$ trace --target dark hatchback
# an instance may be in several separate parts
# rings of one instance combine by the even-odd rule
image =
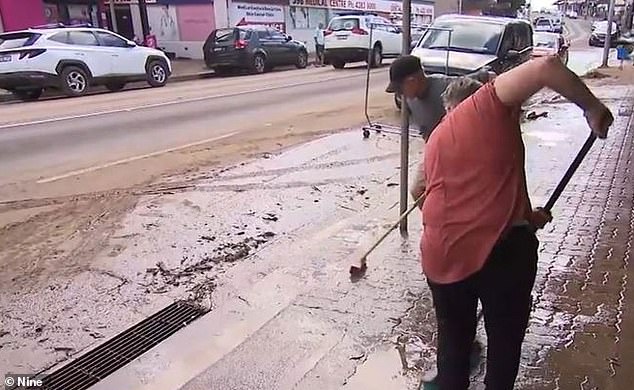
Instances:
[[[512,18],[458,15],[444,15],[437,18],[431,27],[436,29],[428,29],[419,41],[412,54],[419,57],[427,73],[445,73],[458,76],[474,72],[486,67],[497,74],[502,73],[530,59],[533,45],[533,34],[531,25],[524,20]]]
[[[213,31],[204,44],[203,49],[206,66],[221,75],[237,70],[246,70],[258,74],[270,70],[275,67],[293,65],[300,69],[306,67],[308,63],[308,53],[306,47],[303,43],[294,40],[289,36],[271,27],[256,25],[252,26],[241,26],[233,28],[218,29]]]

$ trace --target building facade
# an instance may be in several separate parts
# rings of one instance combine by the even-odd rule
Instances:
[[[202,59],[202,46],[213,29],[249,24],[265,24],[282,30],[297,40],[305,42],[310,51],[314,50],[313,38],[316,30],[320,25],[326,26],[332,17],[343,11],[366,11],[376,13],[397,22],[402,14],[402,2],[394,0],[202,0],[145,0],[150,34],[155,36],[159,48],[180,58]],[[112,29],[129,39],[139,41],[143,40],[142,14],[138,0],[19,0],[0,0],[0,22],[6,32],[45,24],[58,23],[70,24],[85,23]],[[431,23],[435,14],[434,3],[430,0],[412,0],[412,24],[422,25]]]

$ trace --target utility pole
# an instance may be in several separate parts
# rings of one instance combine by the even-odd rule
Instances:
[[[408,192],[409,146],[409,113],[406,98],[402,95],[401,112],[401,148],[400,177],[400,213],[401,215],[407,211],[408,207]],[[402,35],[402,55],[408,55],[411,44],[411,0],[403,0],[402,7],[403,16],[402,23],[403,34]],[[402,235],[407,235],[408,219],[404,218],[400,223],[399,227]]]
[[[615,0],[610,0],[608,12],[607,24],[606,29],[606,34],[603,51],[603,58],[601,67],[608,67],[608,63],[609,53],[611,46],[612,27],[614,16]]]
[[[115,7],[114,0],[109,0],[109,9],[110,13],[111,25],[112,31],[117,32],[118,32],[118,28],[117,25]]]
[[[144,0],[139,0],[139,8],[141,20],[143,37],[142,36],[142,40],[144,43],[147,36],[148,36],[150,32],[147,9],[146,1]]]
[[[458,0],[458,13],[461,14],[463,13],[463,0]]]

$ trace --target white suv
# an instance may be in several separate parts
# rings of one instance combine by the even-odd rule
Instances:
[[[96,28],[62,27],[34,29],[0,34],[0,89],[8,90],[23,100],[34,100],[39,98],[45,88],[59,89],[69,96],[80,96],[86,93],[91,85],[103,85],[113,92],[123,89],[126,83],[132,81],[147,81],[152,87],[160,87],[165,85],[171,73],[171,63],[164,53],[155,49],[138,46],[133,42],[109,31]]]
[[[352,62],[367,61],[369,66],[376,67],[381,65],[383,58],[400,56],[402,48],[402,31],[399,26],[382,17],[371,15],[347,15],[334,17],[331,21],[325,33],[325,59],[327,63],[332,64],[335,69],[343,69],[347,63]],[[372,40],[370,43],[370,35],[372,35]]]

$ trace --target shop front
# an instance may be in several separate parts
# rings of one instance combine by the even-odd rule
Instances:
[[[391,20],[399,25],[402,14],[402,2],[386,0],[290,0],[285,12],[287,31],[295,39],[305,42],[310,51],[314,51],[314,36],[321,23],[325,28],[332,17],[343,11],[351,11],[370,12],[384,17]],[[412,25],[426,25],[432,23],[434,16],[434,3],[413,2],[411,10],[412,16]]]
[[[207,37],[216,25],[216,18],[213,0],[145,0],[146,5],[149,34],[156,42],[156,46],[175,57],[198,59],[202,59],[202,47]],[[143,30],[138,0],[113,0],[117,32],[129,39],[143,42]],[[105,0],[103,16],[107,21],[108,25],[112,28],[110,5],[110,0]]]

